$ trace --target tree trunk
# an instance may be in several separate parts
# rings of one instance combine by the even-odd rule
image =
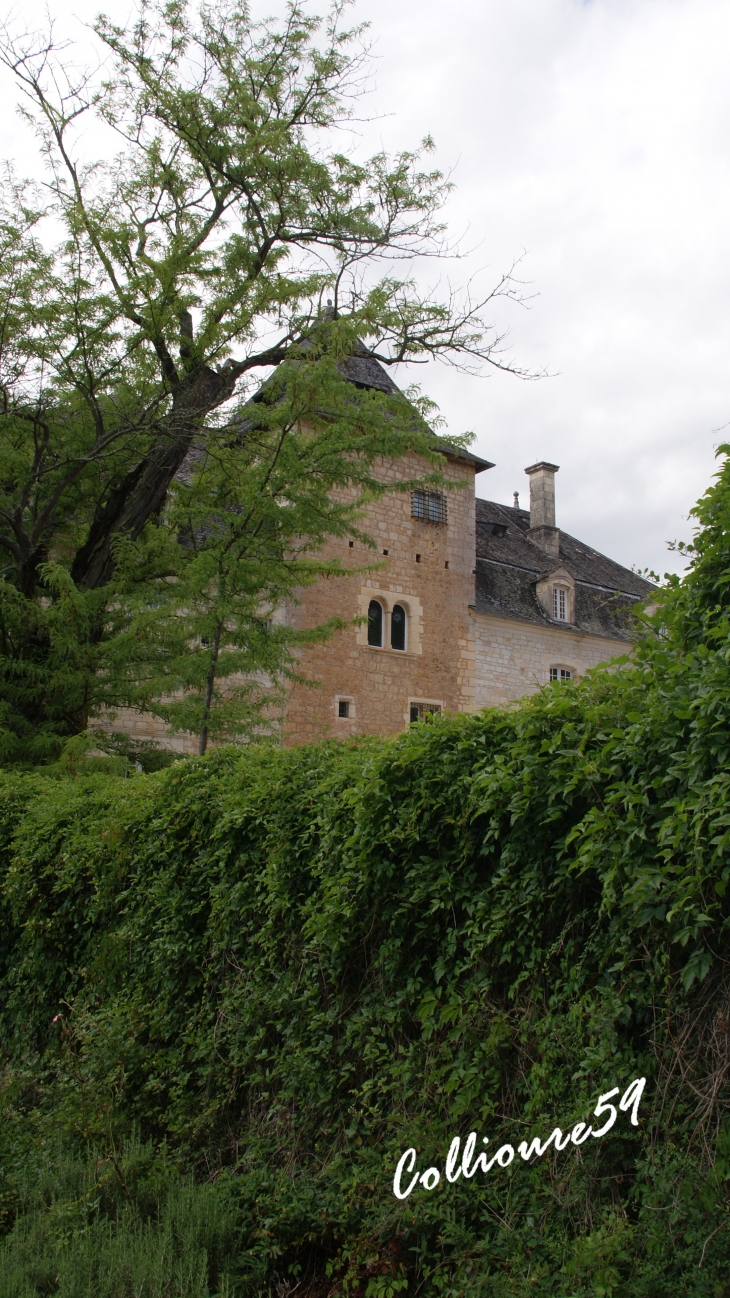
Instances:
[[[112,578],[116,566],[113,550],[114,538],[123,534],[136,540],[149,519],[161,508],[170,485],[183,462],[196,434],[200,432],[207,415],[232,395],[237,378],[230,373],[220,373],[202,366],[174,390],[171,413],[163,426],[159,439],[148,455],[126,474],[124,479],[108,493],[106,500],[97,507],[87,540],[74,559],[71,574],[78,587],[91,589],[106,585]]]
[[[216,628],[210,667],[206,683],[206,689],[201,731],[199,738],[198,752],[201,756],[206,753],[208,738],[208,721],[210,716],[213,691],[216,677],[217,665],[223,624],[219,623]]]

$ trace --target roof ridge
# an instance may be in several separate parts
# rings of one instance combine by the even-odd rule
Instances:
[[[558,528],[561,543],[565,541],[578,547],[584,554],[573,557],[573,563],[581,557],[588,560],[592,558],[605,562],[631,577],[633,581],[641,583],[645,588],[647,595],[654,588],[653,584],[625,565],[598,550],[562,528]],[[529,520],[529,511],[499,502],[476,498],[477,505],[496,507],[509,515],[513,513]],[[543,561],[540,565],[540,570],[545,570],[545,553],[528,534],[520,526],[519,539],[538,550],[543,556]],[[572,558],[561,553],[557,561],[569,564]],[[594,583],[600,585],[603,589],[603,583]],[[487,522],[491,520],[476,520]]]

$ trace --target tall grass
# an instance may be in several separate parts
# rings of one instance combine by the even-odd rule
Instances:
[[[0,1245],[0,1298],[37,1298],[41,1295],[56,1295],[60,1298],[234,1298],[238,1290],[231,1272],[241,1243],[235,1207],[225,1189],[209,1183],[195,1184],[191,1175],[182,1175],[157,1149],[132,1137],[112,1167],[109,1159],[92,1152],[74,1157],[60,1144],[47,1164],[28,1168],[14,1183],[15,1224]]]

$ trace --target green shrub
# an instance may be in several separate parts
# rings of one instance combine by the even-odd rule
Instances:
[[[605,1295],[658,1298],[671,1290],[711,1298],[730,1293],[729,1010],[726,961],[730,816],[730,631],[724,614],[730,547],[724,521],[730,481],[728,464],[699,510],[703,527],[691,576],[666,591],[633,666],[547,689],[516,710],[430,720],[393,739],[324,744],[296,750],[224,750],[144,776],[5,777],[0,788],[0,830],[5,908],[0,1030],[6,1065],[0,1184],[6,1224],[6,1293],[353,1295]],[[637,1129],[624,1118],[605,1140],[397,1200],[391,1190],[394,1165],[406,1146],[418,1147],[420,1168],[442,1161],[452,1137],[476,1130],[497,1146],[587,1118],[600,1092],[648,1077]],[[106,1170],[125,1167],[145,1147],[150,1170],[113,1199],[100,1197],[88,1149]],[[29,1253],[58,1260],[36,1279]],[[153,1172],[160,1192],[151,1207],[146,1183]]]

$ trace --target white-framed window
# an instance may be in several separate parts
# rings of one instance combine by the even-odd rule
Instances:
[[[351,721],[355,719],[355,706],[354,699],[350,696],[336,696],[335,701],[335,714],[338,720],[349,720]]]
[[[441,492],[418,489],[412,492],[412,517],[430,523],[445,524],[447,520],[447,507],[446,496]]]
[[[568,621],[568,603],[569,595],[566,588],[559,586],[553,586],[553,616],[555,620],[562,621]]]
[[[550,681],[565,681],[573,678],[573,672],[570,668],[558,666],[551,666],[549,670],[549,677]]]

